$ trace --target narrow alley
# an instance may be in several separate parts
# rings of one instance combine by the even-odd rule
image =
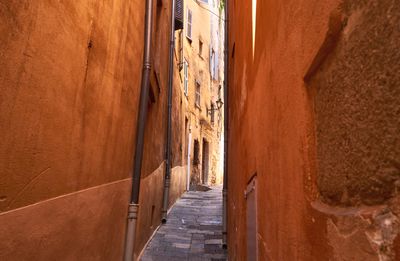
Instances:
[[[209,188],[202,186],[199,190],[186,192],[182,196],[174,205],[168,215],[168,222],[161,225],[147,246],[141,258],[142,261],[184,260],[203,261],[209,260],[213,261],[220,260],[226,260],[226,250],[222,248],[222,186],[216,186]]]
[[[74,0],[0,0],[0,261],[218,261],[400,261],[400,0]]]

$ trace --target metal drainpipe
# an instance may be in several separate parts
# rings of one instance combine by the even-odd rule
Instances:
[[[225,16],[224,49],[224,166],[223,189],[223,247],[227,249],[227,208],[228,186],[228,145],[229,123],[229,98],[228,91],[229,75],[228,77],[229,69],[228,63],[229,59],[229,41],[228,43],[229,37],[228,31],[229,27],[229,18],[228,1],[230,0],[225,0]]]
[[[137,122],[136,139],[135,154],[134,158],[133,175],[132,183],[131,198],[128,210],[128,218],[127,222],[124,255],[124,261],[131,261],[133,258],[135,239],[136,226],[139,207],[139,196],[141,172],[144,142],[144,134],[146,122],[149,91],[149,79],[151,68],[151,39],[152,29],[153,7],[153,0],[146,0],[145,19],[144,42],[143,67],[142,73],[140,98]]]
[[[167,219],[167,214],[169,197],[169,193],[171,172],[172,163],[171,162],[171,144],[172,122],[172,103],[173,83],[173,79],[174,65],[173,61],[174,57],[175,32],[175,0],[171,0],[171,17],[170,40],[169,60],[168,93],[168,108],[167,127],[167,131],[166,135],[167,139],[166,150],[166,167],[164,183],[163,201],[162,216],[162,223],[166,223]]]

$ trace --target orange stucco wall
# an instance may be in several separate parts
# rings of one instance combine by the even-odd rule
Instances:
[[[2,140],[0,148],[0,259],[13,260],[73,260],[118,260],[122,256],[126,217],[130,191],[133,153],[142,65],[144,18],[144,1],[4,1],[0,3],[0,133]],[[155,100],[149,104],[148,117],[146,128],[141,197],[146,199],[141,206],[136,251],[137,255],[160,221],[163,182],[165,168],[164,159],[167,80],[170,3],[166,1],[154,1],[153,54],[152,88]],[[175,185],[182,186],[183,175],[175,174]],[[183,189],[174,187],[174,200]]]
[[[254,46],[252,36],[252,1],[231,0],[230,4],[229,93],[230,114],[229,119],[228,245],[230,260],[246,260],[246,201],[244,194],[247,184],[253,176],[257,175],[257,243],[259,260],[378,260],[382,258],[399,259],[398,218],[399,214],[397,194],[394,189],[376,204],[368,205],[362,200],[333,202],[323,196],[327,185],[341,192],[347,184],[340,180],[342,174],[332,177],[326,159],[343,159],[334,171],[344,170],[360,186],[372,186],[369,177],[378,178],[379,173],[373,172],[357,177],[356,167],[343,167],[345,159],[350,164],[355,161],[371,164],[376,161],[367,158],[391,155],[398,160],[398,149],[390,145],[385,152],[377,143],[390,141],[399,144],[399,106],[393,103],[393,96],[399,98],[399,91],[392,82],[398,82],[398,58],[390,59],[386,57],[397,57],[399,31],[395,24],[399,22],[397,1],[338,1],[334,0],[314,1],[257,1]],[[349,127],[348,140],[353,136],[356,142],[347,144],[347,157],[341,158],[341,138],[337,127],[329,127],[327,110],[340,113],[331,118],[342,127]],[[368,114],[364,107],[356,104],[371,104],[373,112],[385,105],[392,113],[382,114]],[[358,149],[360,143],[357,134],[376,138],[366,142],[373,147]],[[372,115],[372,125],[360,123],[365,115]],[[347,98],[357,93],[357,88],[363,91],[355,100]],[[373,126],[391,126],[389,131],[382,128],[373,129]],[[342,96],[335,93],[335,83]],[[363,197],[362,193],[347,196]],[[352,84],[346,82],[345,78],[352,79]],[[396,163],[391,168],[396,173]],[[357,49],[358,57],[352,56]],[[382,32],[383,42],[378,32]],[[386,161],[378,166],[386,166]],[[319,104],[316,110],[313,104]],[[347,112],[350,107],[353,114]]]

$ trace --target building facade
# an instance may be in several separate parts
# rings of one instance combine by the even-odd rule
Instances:
[[[222,53],[223,39],[223,29],[222,6],[219,0],[205,1],[185,0],[184,5],[184,27],[178,36],[178,42],[176,46],[176,50],[181,60],[181,71],[182,109],[184,113],[183,126],[184,143],[183,149],[187,167],[186,173],[190,173],[190,184],[222,184],[222,169],[221,146],[223,127],[222,101],[223,97],[222,87],[223,79],[223,57]]]
[[[122,260],[128,206],[131,190],[133,157],[142,66],[145,5],[145,1],[3,1],[0,7],[0,131],[2,138],[0,145],[0,232],[0,260]],[[169,0],[154,1],[153,14],[152,69],[150,79],[150,98],[144,144],[144,157],[142,169],[138,229],[136,235],[135,254],[136,258],[146,242],[160,223],[165,169],[165,136],[167,111],[168,58],[171,6]],[[174,159],[170,192],[170,206],[185,189],[186,181],[180,147],[173,147],[172,153],[178,156]],[[181,121],[173,117],[173,124],[179,128]]]
[[[234,1],[229,1],[229,101],[228,246],[230,260],[400,260],[400,196],[399,192],[400,170],[400,135],[399,40],[400,6],[396,0],[340,1],[333,0],[313,1]]]

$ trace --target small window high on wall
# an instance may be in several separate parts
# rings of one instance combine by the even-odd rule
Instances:
[[[218,80],[218,53],[212,48],[210,48],[210,63],[209,67],[211,76],[213,80]]]
[[[189,9],[187,9],[187,13],[186,28],[186,37],[190,40],[192,40],[192,11]]]
[[[183,13],[184,15],[183,8],[183,0],[176,0],[175,11],[175,30],[183,29]]]

